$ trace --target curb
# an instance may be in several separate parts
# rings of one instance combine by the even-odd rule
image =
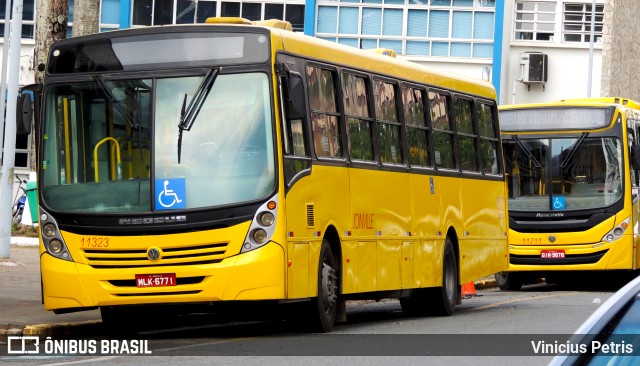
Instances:
[[[488,289],[497,287],[496,281],[493,279],[482,279],[484,280],[479,280],[474,282],[474,285],[476,289]]]
[[[23,327],[14,327],[10,326],[6,329],[0,329],[0,339],[9,336],[53,336],[88,335],[98,334],[102,327],[102,322],[98,320],[91,320],[91,321],[45,324],[27,325]]]
[[[10,245],[15,246],[38,246],[39,244],[39,238],[29,237],[11,237],[10,240]]]

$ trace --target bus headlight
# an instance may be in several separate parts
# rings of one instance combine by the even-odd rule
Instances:
[[[69,251],[53,217],[41,209],[40,221],[40,225],[42,229],[42,243],[48,254],[49,254],[56,258],[69,261],[73,261]]]
[[[252,236],[254,240],[257,244],[263,244],[265,243],[267,238],[267,234],[265,230],[263,229],[256,229],[255,231],[254,229]]]
[[[48,248],[51,253],[56,255],[62,252],[63,246],[62,242],[56,239],[49,241],[49,243]]]
[[[50,238],[54,236],[56,231],[56,229],[55,227],[52,223],[48,223],[43,226],[42,232],[44,236]]]
[[[259,214],[259,221],[262,226],[268,227],[274,224],[275,220],[275,219],[274,215],[270,212],[263,212]]]
[[[269,242],[275,230],[277,218],[277,201],[278,195],[275,195],[258,208],[249,228],[242,247],[240,253],[244,253],[261,247]]]
[[[603,241],[610,243],[614,241],[619,239],[624,233],[628,227],[630,221],[630,217],[629,217],[614,228],[603,237],[602,240]]]

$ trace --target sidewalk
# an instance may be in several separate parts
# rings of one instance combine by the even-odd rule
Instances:
[[[39,260],[39,251],[37,239],[25,238],[12,238],[12,242],[9,259],[0,259],[0,339],[8,335],[19,335],[82,334],[99,332],[101,327],[101,319],[99,310],[94,310],[63,314],[54,314],[53,312],[44,310],[41,299]],[[475,282],[476,289],[495,287],[495,282],[492,276]]]
[[[12,242],[9,259],[0,259],[0,338],[6,335],[26,335],[35,334],[76,332],[88,327],[100,326],[100,311],[96,310],[57,315],[50,311],[44,310],[41,300],[39,260],[39,251],[36,238],[35,242],[29,238],[12,238]]]

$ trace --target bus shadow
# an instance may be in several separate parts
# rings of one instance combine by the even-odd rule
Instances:
[[[640,274],[638,271],[614,271],[610,272],[574,272],[563,274],[555,274],[546,278],[538,279],[536,283],[525,284],[520,291],[527,292],[543,292],[566,291],[601,292],[615,292],[617,291]]]

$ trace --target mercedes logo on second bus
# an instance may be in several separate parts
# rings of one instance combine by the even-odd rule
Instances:
[[[149,260],[154,261],[158,260],[160,257],[160,251],[158,248],[152,247],[147,250],[147,258],[148,256]]]

